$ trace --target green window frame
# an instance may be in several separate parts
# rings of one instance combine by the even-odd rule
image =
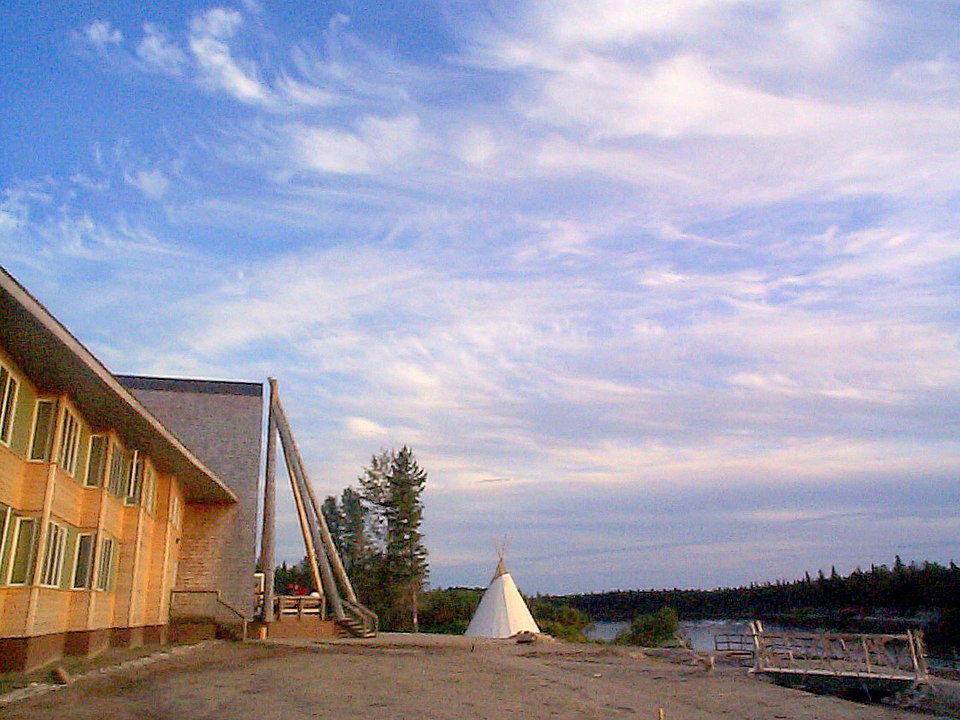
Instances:
[[[7,537],[9,533],[11,516],[12,516],[12,509],[6,505],[0,504],[0,573],[5,567],[7,543]]]
[[[6,446],[10,445],[14,417],[19,390],[19,381],[5,365],[0,364],[0,443]]]
[[[77,538],[73,576],[71,585],[72,589],[90,589],[91,584],[96,537],[96,533],[80,533]]]
[[[36,546],[36,529],[39,524],[39,519],[32,516],[17,516],[15,520],[14,529],[11,542],[12,552],[7,577],[7,585],[21,586],[31,584]]]
[[[80,423],[77,417],[70,409],[66,407],[60,435],[59,457],[58,459],[60,467],[66,471],[71,477],[75,477],[77,460],[79,453],[80,429]]]
[[[100,544],[100,554],[97,577],[96,589],[102,591],[107,591],[112,589],[114,562],[114,557],[116,553],[117,541],[108,537],[102,537]]]
[[[63,566],[64,566],[67,532],[66,527],[52,520],[48,524],[41,572],[40,585],[46,587],[59,587],[61,583]]]
[[[126,505],[137,505],[140,503],[141,491],[143,481],[145,458],[139,451],[132,452],[132,459],[124,493],[125,497],[124,501]]]
[[[103,434],[90,435],[85,480],[85,486],[96,488],[101,487],[105,474],[109,443],[107,436]]]
[[[111,442],[112,450],[110,462],[108,488],[109,492],[119,498],[125,498],[128,485],[132,459],[131,454],[124,449],[118,442]]]
[[[29,460],[34,461],[49,461],[54,434],[58,403],[56,399],[42,398],[37,400],[35,407],[33,429],[30,447]]]

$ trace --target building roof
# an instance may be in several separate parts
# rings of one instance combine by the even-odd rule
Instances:
[[[115,429],[126,446],[144,451],[161,471],[176,474],[189,502],[237,502],[237,496],[220,478],[201,461],[128,391],[86,347],[78,340],[37,300],[0,266],[0,338],[6,351],[42,391],[67,394],[87,420],[95,427]]]

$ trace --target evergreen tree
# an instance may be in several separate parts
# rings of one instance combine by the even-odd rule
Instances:
[[[428,573],[427,554],[420,530],[423,511],[421,496],[428,475],[418,464],[411,449],[405,446],[399,452],[382,450],[371,457],[370,465],[364,468],[359,478],[360,492],[347,488],[342,495],[339,510],[343,525],[345,564],[351,555],[355,587],[363,602],[377,612],[385,628],[418,630],[417,598],[423,591]]]
[[[328,496],[322,504],[321,509],[324,519],[339,554],[342,558],[344,553],[343,528],[344,523],[341,510],[334,496]]]
[[[386,532],[386,547],[385,562],[387,579],[394,593],[396,600],[395,608],[404,615],[409,611],[413,632],[418,631],[417,600],[424,587],[428,573],[427,554],[420,529],[423,516],[423,505],[421,497],[428,475],[418,464],[411,449],[405,446],[393,457],[387,477]]]

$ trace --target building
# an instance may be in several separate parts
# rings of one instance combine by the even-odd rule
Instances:
[[[241,623],[252,618],[258,484],[263,406],[261,384],[114,376],[7,272],[0,268],[0,671],[31,669],[66,654],[92,655],[109,646],[165,641],[172,632],[171,618],[179,615],[229,616]]]

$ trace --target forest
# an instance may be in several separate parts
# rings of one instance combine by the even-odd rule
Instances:
[[[905,564],[898,555],[892,567],[875,565],[864,571],[858,568],[845,577],[834,569],[792,581],[782,580],[740,587],[708,590],[633,590],[549,597],[550,602],[578,609],[596,621],[628,621],[640,615],[653,613],[665,607],[674,608],[681,620],[720,619],[759,619],[783,624],[840,631],[871,632],[898,632],[910,628],[924,630],[929,647],[941,649],[960,649],[960,569],[952,562],[947,566],[931,562]]]

